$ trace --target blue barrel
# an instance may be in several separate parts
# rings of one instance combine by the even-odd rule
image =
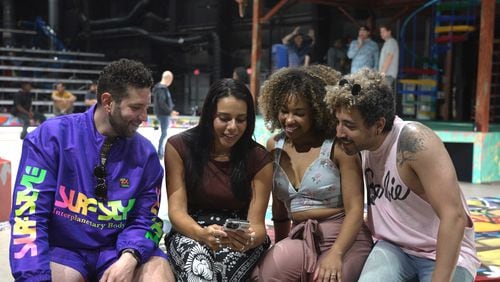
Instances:
[[[275,71],[279,69],[284,67],[288,67],[288,49],[286,45],[282,44],[273,44],[272,47],[272,53],[273,71]]]

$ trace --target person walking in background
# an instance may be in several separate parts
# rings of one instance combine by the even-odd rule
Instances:
[[[57,116],[69,114],[73,113],[74,107],[74,102],[76,101],[76,97],[70,92],[66,90],[64,84],[62,82],[55,84],[55,91],[53,91],[51,96],[53,101],[54,115]]]
[[[398,43],[392,36],[392,28],[387,25],[380,25],[380,34],[381,38],[385,41],[383,46],[381,50],[379,64],[379,70],[385,77],[386,82],[394,89],[394,83],[398,73],[399,61],[399,50]]]
[[[379,57],[379,48],[376,42],[372,41],[370,37],[370,29],[366,26],[361,26],[358,33],[358,38],[351,42],[347,54],[348,58],[352,59],[351,66],[351,73],[354,73],[361,69],[361,68],[366,67],[373,69],[378,69]]]
[[[315,41],[315,37],[314,30],[310,29],[307,36],[303,35],[300,31],[300,26],[297,26],[291,33],[282,38],[282,43],[287,46],[288,50],[288,67],[306,66],[310,64],[311,58],[312,47]]]
[[[165,152],[166,183],[168,198],[168,214],[173,227],[171,233],[166,236],[165,243],[176,277],[177,281],[247,281],[254,266],[270,245],[270,240],[266,233],[265,222],[265,214],[270,195],[272,172],[272,160],[265,148],[252,139],[256,120],[253,98],[248,89],[242,82],[227,77],[212,84],[205,99],[198,125],[168,139]],[[247,220],[248,228],[233,230],[223,227],[227,219]]]
[[[88,91],[85,95],[85,99],[84,103],[87,108],[87,109],[96,104],[97,102],[97,83],[93,81],[89,86],[89,90]]]
[[[342,151],[339,144],[335,140],[335,121],[324,100],[326,92],[325,85],[336,84],[341,76],[339,72],[325,66],[314,65],[309,67],[282,69],[274,74],[265,83],[259,101],[265,122],[269,125],[271,130],[280,129],[280,133],[270,138],[267,143],[268,150],[274,153],[274,176],[272,209],[276,243],[265,255],[252,275],[253,281],[341,281],[356,282],[372,246],[372,237],[363,221],[363,186],[360,160],[358,156],[349,156]]]
[[[357,73],[347,76],[336,86],[329,88],[326,99],[338,122],[336,129],[338,141],[343,151],[354,156],[361,153],[366,186],[368,190],[367,201],[368,209],[367,224],[377,242],[367,259],[360,277],[360,282],[395,281],[473,281],[480,263],[476,255],[473,223],[464,197],[459,186],[454,166],[442,141],[431,129],[418,122],[405,122],[395,115],[395,103],[393,91],[379,72],[368,69],[363,69]]]
[[[32,96],[31,89],[32,91],[32,86],[30,82],[21,82],[21,89],[14,95],[12,113],[15,116],[19,118],[22,123],[22,131],[20,135],[20,139],[24,139],[27,133],[27,129],[30,125],[32,120],[39,124],[40,124],[46,120],[46,118],[42,113],[32,111]]]
[[[157,216],[163,175],[163,169],[157,157],[155,149],[151,142],[137,132],[138,127],[147,119],[147,110],[151,102],[151,86],[153,82],[150,71],[141,63],[126,59],[122,59],[108,64],[101,73],[98,82],[98,103],[84,113],[56,117],[48,120],[27,135],[24,141],[17,177],[14,186],[11,217],[10,262],[12,273],[16,281],[133,281],[175,281],[165,254],[158,245],[163,233],[161,219]]]
[[[161,134],[159,141],[157,153],[159,158],[163,160],[164,154],[164,145],[170,121],[170,116],[172,115],[177,116],[178,112],[173,110],[174,104],[172,99],[171,94],[168,88],[172,83],[174,78],[173,73],[167,70],[163,72],[162,76],[161,81],[154,86],[153,90],[154,108],[153,106],[154,112],[160,124]]]

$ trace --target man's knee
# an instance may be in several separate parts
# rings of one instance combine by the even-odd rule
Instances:
[[[149,260],[137,269],[134,277],[134,281],[160,281],[171,282],[175,281],[174,275],[168,262],[164,257],[156,256],[152,256]]]
[[[81,273],[75,269],[69,266],[63,264],[52,262],[50,262],[51,273],[52,277],[52,281],[57,282],[84,282],[85,280]]]

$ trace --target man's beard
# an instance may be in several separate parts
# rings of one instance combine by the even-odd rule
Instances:
[[[109,123],[117,135],[117,136],[124,137],[131,137],[135,132],[130,131],[128,128],[128,123],[124,122],[123,118],[121,116],[119,107],[116,107],[113,112],[109,113],[108,114]]]

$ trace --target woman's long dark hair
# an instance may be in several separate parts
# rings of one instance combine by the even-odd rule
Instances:
[[[255,126],[255,111],[253,98],[247,87],[242,82],[228,78],[217,81],[212,84],[204,101],[200,118],[198,125],[191,129],[185,132],[184,138],[191,152],[190,158],[185,160],[184,164],[185,168],[185,175],[187,190],[190,191],[200,188],[204,169],[209,160],[211,151],[214,145],[214,132],[213,123],[217,110],[217,104],[220,99],[231,96],[244,101],[247,106],[247,127],[241,138],[235,144],[231,149],[230,160],[230,172],[231,188],[237,199],[247,202],[251,194],[251,180],[247,172],[247,158],[250,150],[258,144],[252,139]]]

